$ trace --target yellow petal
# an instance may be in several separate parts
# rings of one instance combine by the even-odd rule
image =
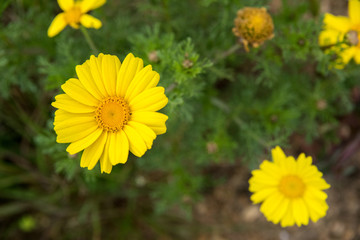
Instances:
[[[59,143],[65,143],[77,141],[87,136],[95,131],[98,127],[96,123],[92,122],[88,122],[78,125],[74,125],[69,127],[63,128],[57,128],[55,125],[55,130],[57,134],[57,139],[55,140]]]
[[[93,123],[97,125],[97,122],[95,121],[94,114],[92,113],[74,113],[68,112],[60,109],[56,111],[55,112],[54,126],[58,126],[64,123],[65,122],[70,121],[68,122],[74,121],[71,119],[82,118],[87,119],[88,121]],[[70,123],[69,126],[71,125]]]
[[[123,129],[129,141],[129,148],[132,153],[136,156],[139,157],[143,156],[146,151],[147,151],[147,147],[144,141],[140,135],[139,135],[135,129],[128,125],[125,125],[125,127]]]
[[[269,189],[270,188],[275,188],[278,186],[276,185],[270,185],[267,183],[263,184],[265,183],[260,183],[253,180],[255,179],[251,178],[248,182],[249,182],[249,191],[252,192],[256,193],[257,192]]]
[[[89,11],[100,7],[106,3],[106,0],[83,0],[80,4],[81,12],[84,13],[88,12]]]
[[[310,218],[313,222],[317,222],[318,220],[326,215],[326,212],[328,208],[328,206],[325,201],[313,199],[306,197],[304,197],[304,201],[308,209]]]
[[[153,142],[153,141],[156,137],[156,135],[153,130],[152,130],[144,124],[132,121],[128,122],[128,125],[136,130],[139,135],[141,136],[145,143],[147,147],[147,149],[151,149]]]
[[[67,147],[66,151],[70,153],[70,154],[74,154],[81,151],[89,146],[97,140],[102,133],[104,131],[96,126],[96,129],[92,131],[92,132],[81,139],[73,142]]]
[[[135,75],[134,79],[133,80],[130,84],[126,92],[125,99],[125,100],[129,102],[140,93],[147,89],[155,87],[159,81],[160,77],[159,74],[154,71],[152,71],[152,69],[151,65],[148,65]]]
[[[319,171],[318,170],[316,166],[312,165],[304,169],[303,170],[301,173],[302,178],[305,179],[309,179],[311,180],[315,178],[316,179],[321,178],[323,174]]]
[[[83,104],[90,106],[97,106],[99,102],[98,100],[89,93],[78,79],[72,78],[68,80],[60,87],[64,90],[64,92],[67,94],[72,98],[77,101]]]
[[[354,59],[357,64],[360,64],[360,50],[359,47],[354,55]]]
[[[140,94],[135,97],[129,104],[130,109],[134,112],[137,111],[157,111],[164,107],[168,102],[168,98],[166,97],[164,93],[165,91],[163,87],[156,87],[154,88],[148,89],[144,91]]]
[[[75,113],[87,113],[94,112],[96,108],[92,106],[85,105],[73,99],[66,94],[60,94],[55,97],[55,99],[56,101],[51,104],[53,106],[57,108],[62,109],[68,112]]]
[[[281,221],[281,226],[283,227],[292,226],[296,223],[295,222],[293,215],[293,210],[292,212],[293,205],[291,200],[289,203],[289,204],[288,208],[283,217]]]
[[[131,121],[142,123],[146,125],[152,129],[157,135],[162,134],[166,132],[166,127],[165,123],[169,117],[164,114],[156,112],[132,112],[131,119]]]
[[[286,156],[283,151],[279,146],[277,146],[271,150],[273,161],[276,165],[281,166],[282,166],[284,161],[286,160]]]
[[[273,214],[272,219],[273,223],[278,224],[282,218],[283,218],[287,211],[289,211],[289,206],[290,200],[287,198],[283,198],[281,203],[278,205],[277,209]]]
[[[127,161],[129,152],[129,141],[124,131],[118,131],[118,132],[108,134],[110,135],[109,156],[110,161],[112,165],[116,165],[116,164],[120,163],[124,164]]]
[[[355,25],[360,25],[360,1],[358,0],[349,0],[349,4],[348,6],[349,12],[349,16],[351,20],[351,22]]]
[[[160,135],[166,133],[167,129],[166,125],[164,125],[160,127],[149,127],[158,135]]]
[[[330,29],[336,30],[342,33],[346,33],[350,30],[351,26],[351,23],[350,18],[342,16],[335,16],[331,14],[327,13],[324,16],[324,20],[325,28]]]
[[[92,170],[95,166],[103,153],[105,145],[107,138],[107,132],[103,131],[99,138],[91,145],[85,149],[82,155],[80,165],[82,167],[88,167],[89,170]]]
[[[327,194],[323,191],[318,189],[313,186],[307,186],[306,192],[305,193],[306,197],[320,199],[320,200],[324,200],[324,202],[327,198]]]
[[[279,180],[282,176],[283,174],[279,166],[273,162],[267,161],[269,160],[264,160],[260,165],[260,167],[261,171],[265,173],[269,176],[271,176],[268,178],[272,178],[275,180]]]
[[[320,190],[322,190],[330,188],[330,185],[326,183],[326,181],[325,180],[321,178],[311,179],[305,178],[304,181],[305,184],[310,185]]]
[[[293,215],[295,220],[295,224],[296,222],[297,226],[301,226],[302,224],[307,225],[309,222],[309,214],[308,209],[303,200],[304,199],[298,198],[293,200],[292,211],[293,209]]]
[[[137,73],[143,68],[143,63],[142,59],[138,58],[135,58],[133,54],[129,53],[124,60],[120,68],[119,72],[117,76],[116,91],[116,95],[120,97],[125,97],[126,92],[128,88],[128,87],[136,74]]]
[[[60,13],[54,18],[48,29],[48,33],[47,31],[48,37],[53,37],[55,36],[65,28],[67,24],[64,17],[65,15],[64,13]]]
[[[284,168],[286,169],[285,172],[287,174],[291,174],[291,175],[296,173],[297,169],[296,161],[295,161],[294,157],[290,156],[286,158],[283,162]]]
[[[310,157],[306,157],[304,153],[302,153],[298,156],[296,166],[297,170],[296,172],[301,175],[304,172],[302,171],[306,171],[306,170],[310,165],[311,167],[312,162],[312,158],[309,156]]]
[[[68,25],[75,29],[79,29],[80,27],[79,23],[77,22],[71,22],[67,24],[70,24]]]
[[[252,173],[253,177],[249,180],[250,183],[254,183],[263,185],[264,187],[269,186],[277,186],[279,183],[280,177],[278,177],[274,178],[274,177],[261,170],[260,170],[256,169],[258,170],[253,170]]]
[[[275,191],[275,192],[265,199],[260,208],[260,210],[265,216],[268,220],[271,220],[273,218],[273,214],[277,209],[283,198],[283,196],[277,191]]]
[[[349,63],[349,62],[355,55],[357,51],[357,47],[349,47],[343,50],[344,51],[339,52],[339,57],[340,57],[342,61],[338,68],[341,69],[342,69],[343,66]]]
[[[57,0],[59,7],[64,11],[66,11],[70,9],[74,6],[74,0]]]
[[[106,3],[106,0],[98,0],[94,2],[91,8],[91,10],[96,9],[100,7]]]
[[[102,80],[103,78],[105,88],[109,96],[115,96],[116,92],[116,88],[117,74],[119,70],[120,64],[120,63],[119,59],[115,56],[108,55],[104,55],[102,61]]]
[[[102,155],[100,159],[100,163],[101,173],[105,172],[106,173],[111,173],[112,169],[112,165],[109,158],[109,153],[110,149],[109,147],[110,143],[109,139],[110,134],[108,134],[107,138],[108,138],[105,145],[103,154]]]
[[[253,203],[256,204],[261,202],[268,198],[270,195],[274,194],[277,190],[278,189],[274,187],[272,188],[268,188],[254,193],[250,198]]]
[[[328,29],[321,31],[319,37],[319,45],[322,46],[331,46],[338,43],[343,41],[345,34],[333,29]]]
[[[55,112],[55,119],[54,124],[55,126],[57,122],[65,121],[70,118],[78,116],[78,114],[69,112],[61,109],[60,109],[56,111]]]
[[[83,14],[80,19],[80,22],[84,27],[89,28],[93,28],[98,29],[102,27],[102,24],[100,20],[92,16],[87,14]]]
[[[96,122],[94,119],[94,114],[92,113],[84,113],[80,114],[70,114],[75,116],[71,117],[69,117],[66,119],[59,121],[59,117],[56,116],[54,120],[54,123],[55,129],[59,129],[71,127],[77,125],[79,125],[89,123],[96,124]]]
[[[95,95],[96,95],[98,99],[99,97],[102,99],[108,96],[103,83],[101,75],[101,61],[104,54],[100,53],[97,58],[93,55],[91,55],[90,60],[86,60],[86,62],[81,65],[76,66],[76,71],[78,75],[79,79],[82,78],[81,81],[86,82],[87,82],[87,88]]]
[[[77,65],[76,68],[76,72],[79,78],[79,80],[85,88],[88,91],[97,99],[101,101],[103,98],[104,97],[100,92],[97,87],[91,74],[91,70],[88,67],[88,63],[86,62],[82,65]]]

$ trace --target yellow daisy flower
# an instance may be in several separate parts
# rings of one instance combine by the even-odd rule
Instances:
[[[260,211],[264,214],[267,219],[277,225],[280,221],[282,227],[292,226],[296,224],[299,226],[308,224],[310,219],[314,222],[325,216],[328,206],[326,202],[327,194],[321,191],[330,187],[322,177],[322,173],[318,171],[317,167],[312,165],[312,157],[307,157],[302,152],[296,161],[292,156],[287,157],[284,153],[281,148],[277,146],[276,148],[272,149],[272,154],[273,162],[266,160],[260,165],[260,169],[252,171],[252,176],[249,181],[249,191],[253,193],[251,199],[254,204],[261,203]]]
[[[265,41],[274,38],[274,27],[272,19],[265,8],[260,8],[246,7],[241,9],[237,12],[237,16],[234,21],[235,26],[232,30],[235,36],[239,37],[239,40],[243,45],[246,51],[249,51],[248,45],[250,44],[256,48],[260,46]]]
[[[86,167],[90,170],[94,168],[100,158],[101,172],[110,173],[113,165],[127,162],[129,150],[136,156],[141,157],[147,150],[151,148],[156,135],[165,133],[167,116],[156,111],[162,109],[168,102],[168,98],[164,95],[164,87],[157,87],[160,77],[158,73],[152,70],[151,64],[143,68],[143,60],[135,57],[131,53],[126,56],[122,64],[116,56],[100,54],[96,57],[92,56],[84,64],[76,66],[76,71],[78,78],[72,78],[66,81],[61,87],[65,93],[57,95],[52,105],[59,109],[55,111],[54,127],[58,143],[71,143],[66,149],[69,154],[75,154],[83,150],[80,166]]]
[[[319,38],[319,45],[324,47],[328,47],[339,55],[340,61],[336,63],[335,67],[341,69],[353,58],[357,64],[360,64],[360,0],[349,0],[348,11],[350,17],[340,16],[335,16],[331,14],[326,13],[324,17],[324,30],[320,33]]]
[[[55,17],[50,26],[48,30],[48,37],[53,37],[55,36],[60,32],[68,25],[76,29],[80,28],[80,24],[87,28],[92,28],[99,29],[102,25],[101,21],[94,17],[90,15],[86,14],[88,12],[92,10],[100,7],[106,3],[106,0],[57,0],[60,7],[64,12],[60,13]]]

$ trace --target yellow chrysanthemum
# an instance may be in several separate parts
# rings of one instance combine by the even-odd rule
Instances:
[[[235,26],[233,29],[233,33],[238,36],[241,43],[243,44],[246,51],[249,51],[248,46],[250,43],[255,48],[260,46],[265,41],[270,39],[274,37],[273,30],[274,32],[274,27],[272,19],[265,8],[260,8],[246,7],[241,9],[237,12],[237,16],[234,21]]]
[[[60,32],[68,25],[76,29],[80,28],[80,24],[87,28],[92,28],[99,29],[102,25],[101,21],[94,17],[90,15],[86,14],[88,12],[92,10],[100,7],[106,3],[106,0],[57,0],[60,7],[64,12],[60,13],[55,17],[50,26],[48,30],[48,37],[53,37],[55,36]]]
[[[331,47],[329,52],[333,51],[339,55],[339,60],[334,67],[341,69],[353,58],[357,64],[360,64],[360,0],[349,0],[348,11],[350,17],[340,16],[335,16],[331,14],[326,13],[324,17],[324,30],[320,33],[319,38],[319,45],[325,47]]]
[[[54,126],[58,143],[71,143],[66,149],[71,155],[83,151],[80,166],[86,167],[90,170],[100,161],[101,172],[110,173],[113,165],[127,162],[129,150],[136,156],[141,157],[147,150],[151,148],[156,135],[166,133],[166,127],[165,123],[168,117],[161,113],[155,112],[161,109],[167,104],[168,100],[164,93],[164,87],[157,87],[160,77],[158,73],[152,70],[151,64],[143,68],[143,59],[135,58],[130,52],[121,64],[116,56],[100,54],[96,57],[92,56],[84,64],[76,66],[76,72],[79,79],[73,78],[69,79],[61,86],[65,94],[57,95],[52,105],[58,109],[55,113]]]
[[[271,150],[273,162],[266,160],[260,165],[260,169],[252,171],[252,176],[249,181],[249,191],[254,193],[251,198],[254,204],[261,203],[260,211],[264,214],[267,219],[277,225],[280,221],[282,227],[291,226],[295,224],[299,226],[308,224],[309,218],[314,222],[325,216],[328,206],[326,202],[327,194],[321,191],[330,187],[322,177],[322,173],[318,171],[317,167],[312,165],[312,157],[307,157],[302,152],[296,161],[292,156],[287,157],[279,146]]]

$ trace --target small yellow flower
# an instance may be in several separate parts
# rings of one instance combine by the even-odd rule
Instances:
[[[249,191],[254,193],[251,198],[254,204],[261,203],[260,211],[264,214],[267,219],[277,225],[280,221],[282,227],[292,226],[296,223],[299,226],[309,224],[309,218],[314,222],[325,216],[328,206],[326,202],[327,194],[321,191],[330,187],[322,177],[322,173],[318,171],[317,167],[312,165],[312,157],[307,157],[302,152],[296,161],[292,156],[287,157],[278,145],[276,148],[272,149],[272,154],[273,162],[266,160],[260,165],[260,169],[252,171],[252,176],[249,181]]]
[[[243,44],[246,51],[249,51],[248,45],[250,44],[256,48],[260,46],[265,41],[274,38],[273,30],[274,32],[274,27],[272,19],[265,8],[260,8],[246,7],[241,9],[237,12],[237,16],[234,21],[235,27],[233,28],[233,32],[239,39],[242,44]]]
[[[66,150],[73,155],[83,150],[80,166],[86,167],[90,170],[94,168],[100,158],[101,172],[110,173],[113,165],[127,162],[129,150],[136,156],[141,157],[146,151],[152,147],[153,141],[157,135],[165,133],[167,116],[157,112],[167,104],[168,98],[164,95],[164,87],[157,87],[160,77],[158,73],[152,70],[151,64],[143,68],[143,59],[135,58],[130,52],[124,60],[122,64],[116,56],[100,54],[96,57],[92,56],[84,64],[76,66],[76,71],[78,78],[71,78],[61,86],[65,94],[57,95],[52,105],[58,109],[55,113],[54,126],[58,143],[71,143]]]
[[[55,36],[60,32],[68,25],[76,29],[80,28],[80,24],[87,28],[92,28],[99,29],[102,25],[101,21],[94,17],[90,15],[86,14],[88,12],[92,10],[100,7],[106,3],[106,0],[57,0],[60,7],[64,12],[60,13],[55,17],[50,26],[48,30],[48,37],[53,37]]]
[[[336,68],[341,69],[353,58],[357,64],[360,64],[360,0],[349,0],[348,11],[350,17],[340,16],[335,16],[331,14],[326,13],[324,17],[324,30],[320,33],[319,38],[319,45],[325,47],[330,47],[330,49],[326,52],[330,53],[331,51],[336,52],[339,58],[335,65]]]

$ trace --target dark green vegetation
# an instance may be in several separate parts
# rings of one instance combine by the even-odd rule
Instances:
[[[109,0],[107,4],[91,13],[104,23],[100,30],[88,30],[100,52],[118,55],[121,60],[130,52],[139,57],[161,74],[160,84],[166,88],[169,103],[163,112],[169,116],[167,133],[158,137],[153,146],[140,160],[131,155],[126,165],[115,165],[111,174],[101,174],[98,166],[92,171],[80,168],[79,156],[68,156],[65,150],[67,144],[58,144],[52,127],[54,109],[50,104],[64,82],[75,75],[75,67],[90,57],[91,51],[80,31],[68,27],[52,40],[46,36],[47,28],[60,9],[55,0],[0,0],[0,212],[0,239],[157,239],[191,239],[196,231],[191,225],[192,206],[205,192],[223,180],[209,174],[208,168],[225,163],[230,164],[241,163],[250,168],[257,167],[272,147],[279,145],[285,148],[290,146],[291,135],[303,136],[307,143],[320,139],[321,147],[316,158],[323,170],[330,169],[335,163],[327,160],[325,147],[338,143],[339,119],[347,114],[359,114],[351,95],[359,84],[360,68],[352,62],[343,70],[328,70],[331,56],[326,56],[317,44],[317,37],[321,28],[322,18],[317,0],[297,1],[284,1],[281,8],[270,10],[275,26],[275,37],[257,49],[231,51],[237,41],[231,31],[237,10],[245,6],[269,6],[270,1],[262,0],[243,1],[235,0]]]

